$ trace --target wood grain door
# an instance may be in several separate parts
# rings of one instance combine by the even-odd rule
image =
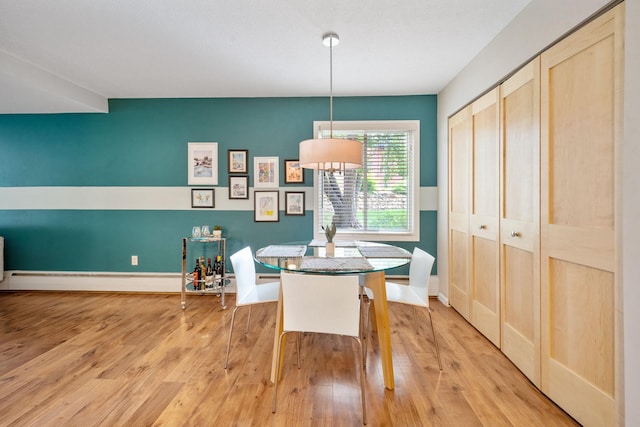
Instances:
[[[465,319],[470,320],[469,254],[469,204],[470,193],[469,186],[471,135],[471,110],[470,105],[456,114],[449,119],[449,237],[449,302]]]
[[[501,85],[500,101],[501,121],[500,168],[501,172],[500,235],[502,331],[501,350],[535,385],[540,386],[540,270],[539,194],[540,131],[540,59],[536,58]]]
[[[616,400],[620,385],[616,380],[617,356],[620,344],[618,310],[619,299],[616,249],[618,192],[617,155],[620,133],[622,97],[622,29],[624,5],[620,5],[588,24],[541,55],[541,304],[542,390],[580,422],[586,425],[616,426]]]
[[[497,87],[471,104],[472,131],[471,150],[471,179],[470,186],[471,194],[470,205],[471,209],[469,226],[471,243],[471,277],[471,323],[496,346],[500,347],[500,313],[499,262],[499,115],[499,89]]]

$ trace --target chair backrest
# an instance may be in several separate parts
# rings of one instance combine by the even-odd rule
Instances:
[[[249,245],[230,256],[230,260],[233,267],[236,280],[236,300],[241,301],[249,294],[256,285],[256,273],[252,250]]]
[[[433,256],[417,247],[415,247],[413,253],[410,265],[409,278],[409,285],[420,297],[424,298],[426,303],[428,304],[428,288],[430,276],[435,259]]]
[[[282,271],[281,276],[281,281],[283,300],[283,330],[287,332],[295,331],[304,332],[329,333],[355,337],[359,337],[360,315],[359,284],[358,276],[335,275],[296,274]]]

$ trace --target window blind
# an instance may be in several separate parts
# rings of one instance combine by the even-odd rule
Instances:
[[[350,139],[360,141],[363,145],[363,155],[362,168],[355,170],[348,170],[343,173],[319,171],[318,180],[316,212],[320,226],[335,222],[338,228],[338,233],[412,233],[414,226],[414,185],[418,185],[414,181],[414,130],[365,129],[337,129],[334,123],[333,137]],[[320,135],[323,139],[330,137],[330,130],[321,128]]]

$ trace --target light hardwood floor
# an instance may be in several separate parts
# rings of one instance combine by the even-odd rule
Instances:
[[[361,426],[360,392],[356,366],[355,342],[349,338],[308,335],[302,341],[302,369],[296,369],[294,340],[289,340],[278,397],[278,412],[271,414],[273,387],[269,381],[276,303],[254,306],[248,333],[244,334],[248,309],[239,309],[228,371],[222,368],[231,309],[222,311],[216,296],[188,295],[186,311],[180,309],[180,295],[83,293],[0,292],[0,426],[143,426],[147,425],[238,426]],[[375,340],[369,345],[367,376],[368,426],[570,426],[578,424],[544,396],[493,346],[452,309],[433,300],[434,320],[445,371],[439,372],[429,328],[416,334],[411,307],[390,303],[390,315],[396,390],[385,390]],[[423,313],[418,317],[428,325],[427,316]],[[228,303],[231,308],[235,300],[230,295]]]

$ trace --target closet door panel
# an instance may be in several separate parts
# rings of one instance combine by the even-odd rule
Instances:
[[[470,193],[469,189],[470,173],[471,123],[470,107],[467,107],[449,119],[449,228],[449,302],[465,319],[470,320],[469,259],[469,217]]]
[[[539,199],[539,141],[540,59],[536,58],[504,83],[501,87],[501,195],[501,230],[500,237],[502,314],[502,351],[536,385],[540,386],[540,283],[539,270],[540,266]]]
[[[464,318],[468,320],[470,311],[468,286],[469,280],[468,274],[469,254],[469,241],[468,234],[460,231],[452,230],[450,232],[450,283],[450,302],[453,308],[461,314]]]
[[[621,101],[622,25],[624,5],[619,5],[542,54],[542,100],[541,255],[542,390],[580,422],[589,425],[615,425],[617,392],[616,355],[620,338],[616,308],[618,297],[616,253],[617,161]]]
[[[472,166],[470,231],[471,237],[471,323],[482,333],[497,346],[500,347],[500,316],[499,253],[498,239],[499,235],[499,116],[498,87],[471,104],[472,112]]]
[[[502,352],[535,384],[539,384],[540,367],[539,348],[539,318],[537,314],[535,301],[539,301],[539,287],[534,282],[534,263],[535,257],[532,252],[508,245],[504,245],[502,255],[503,265],[503,280],[504,284],[502,297],[503,305],[503,321]]]

